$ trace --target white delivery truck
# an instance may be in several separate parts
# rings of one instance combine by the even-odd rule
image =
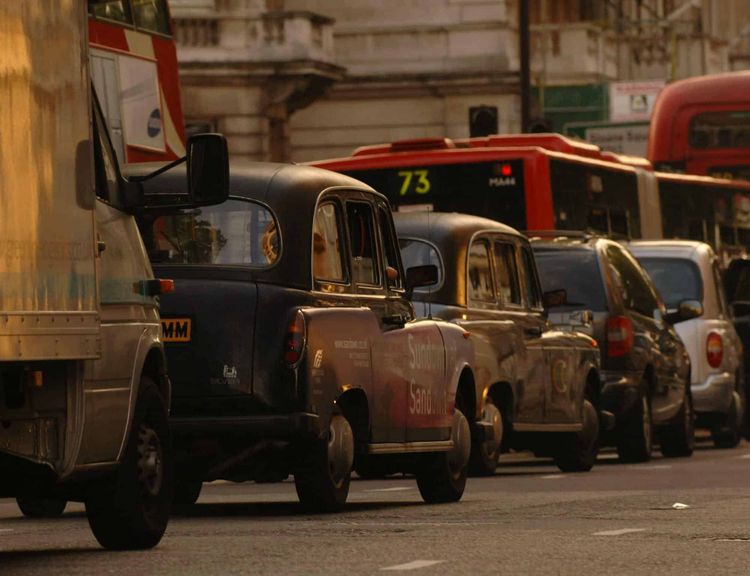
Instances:
[[[107,548],[148,548],[159,542],[168,521],[172,490],[171,453],[168,425],[170,390],[160,333],[157,296],[170,282],[155,280],[132,214],[170,206],[194,206],[221,202],[228,192],[228,163],[225,139],[218,135],[202,135],[188,141],[186,195],[146,195],[141,181],[159,173],[129,180],[122,176],[90,84],[87,59],[87,22],[85,0],[9,0],[0,2],[0,232],[0,497],[15,497],[25,514],[33,516],[60,514],[67,500],[83,501],[95,537]]]

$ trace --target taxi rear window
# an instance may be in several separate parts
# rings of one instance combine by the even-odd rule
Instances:
[[[254,267],[269,267],[279,259],[281,242],[277,220],[269,208],[256,202],[230,199],[224,203],[216,206],[185,210],[177,214],[158,217],[153,223],[150,235],[145,235],[150,258],[155,263],[242,265]]]

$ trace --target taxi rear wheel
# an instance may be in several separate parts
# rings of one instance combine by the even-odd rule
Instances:
[[[343,508],[348,496],[354,453],[354,437],[352,429],[346,418],[340,414],[333,414],[325,439],[314,442],[304,454],[294,475],[296,491],[301,504],[307,511],[320,513],[335,512]]]
[[[62,515],[67,504],[67,500],[53,497],[29,496],[18,496],[16,500],[19,508],[24,515],[29,518],[55,518]]]
[[[447,452],[425,454],[420,457],[417,468],[417,482],[420,493],[424,501],[428,503],[444,503],[460,501],[466,484],[471,447],[471,435],[468,421],[462,412],[456,407],[453,417],[452,431],[453,448]]]
[[[597,410],[589,400],[584,400],[582,412],[583,419],[582,430],[566,439],[561,449],[555,456],[555,463],[562,472],[583,472],[591,470],[596,460],[599,449],[599,420]]]
[[[469,470],[470,474],[474,476],[489,476],[494,475],[497,467],[501,448],[504,425],[502,413],[488,397],[485,407],[483,422],[490,425],[493,431],[493,439],[490,443],[481,437],[473,438],[472,443]]]

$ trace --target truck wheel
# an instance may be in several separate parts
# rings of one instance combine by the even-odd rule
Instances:
[[[342,509],[347,500],[354,456],[354,438],[351,426],[342,414],[334,414],[331,419],[327,436],[324,440],[316,441],[305,454],[299,468],[294,475],[296,491],[302,507],[311,512],[322,513],[334,512]]]
[[[168,522],[173,494],[172,454],[166,405],[149,377],[143,375],[130,434],[123,459],[115,475],[104,480],[94,486],[86,500],[86,510],[89,523],[96,538],[103,547],[111,549],[145,549],[153,547],[160,541]]]
[[[682,407],[678,416],[671,426],[662,432],[661,436],[660,447],[663,456],[668,457],[687,457],[692,455],[694,448],[694,423],[695,417],[692,400],[692,396],[688,385],[686,389]]]
[[[651,457],[652,447],[652,429],[651,404],[645,386],[639,400],[619,431],[619,438],[617,442],[617,450],[620,461],[632,463],[648,461]]]
[[[488,397],[485,406],[483,422],[490,424],[493,430],[494,439],[488,442],[480,437],[472,440],[471,453],[469,467],[469,473],[473,476],[490,476],[495,474],[496,468],[498,463],[502,439],[504,422],[501,411],[495,405]]]
[[[20,496],[16,498],[17,504],[24,516],[31,518],[56,518],[62,515],[67,504],[67,500],[51,497],[29,496]]]
[[[185,513],[189,511],[197,501],[200,495],[202,488],[202,481],[198,480],[192,481],[175,481],[174,486],[174,495],[172,507],[172,512],[179,513]]]
[[[447,452],[433,453],[423,455],[418,463],[416,478],[420,493],[424,501],[428,503],[438,503],[455,502],[460,500],[464,492],[468,471],[468,465],[471,449],[471,436],[468,421],[460,410],[456,408],[453,415],[452,430],[453,448]]]
[[[555,455],[554,460],[559,469],[564,472],[583,472],[591,470],[596,460],[599,449],[599,420],[597,410],[589,400],[584,400],[582,412],[583,420],[582,430],[566,439],[561,450]]]
[[[715,448],[733,448],[737,446],[741,438],[741,400],[737,392],[733,392],[732,401],[729,410],[726,415],[723,425],[714,426],[711,433]]]

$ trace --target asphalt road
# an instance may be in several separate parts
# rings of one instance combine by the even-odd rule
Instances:
[[[300,513],[292,481],[275,484],[207,484],[192,515],[173,518],[160,547],[146,552],[107,552],[100,549],[89,530],[80,505],[70,503],[63,518],[43,521],[23,519],[13,501],[0,500],[0,574],[115,574],[158,575],[261,574],[492,574],[750,574],[750,443],[733,450],[715,450],[705,445],[689,459],[655,459],[643,465],[620,465],[611,453],[604,455],[591,473],[562,475],[549,461],[539,461],[524,455],[509,455],[494,478],[470,479],[462,502],[453,505],[423,505],[413,478],[398,477],[375,481],[353,481],[347,511],[336,515],[313,516]],[[676,502],[688,506],[676,510]]]

